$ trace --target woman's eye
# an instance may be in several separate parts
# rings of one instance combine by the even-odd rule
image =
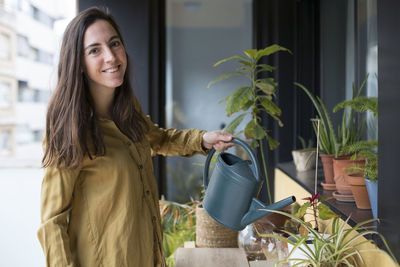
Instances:
[[[99,49],[95,48],[93,50],[92,48],[89,52],[89,54],[95,54],[99,52]]]
[[[111,45],[114,47],[116,47],[120,46],[121,42],[120,44],[120,41],[114,41],[114,43],[113,41]]]

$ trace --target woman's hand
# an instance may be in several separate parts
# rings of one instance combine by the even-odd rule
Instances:
[[[214,148],[216,151],[221,152],[225,151],[225,150],[234,145],[234,143],[224,143],[231,141],[234,136],[230,133],[224,130],[215,130],[217,131],[206,132],[203,136],[202,140],[202,144],[204,148],[209,149]]]

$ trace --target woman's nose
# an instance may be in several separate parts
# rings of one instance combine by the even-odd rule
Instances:
[[[105,62],[113,62],[115,60],[115,56],[114,51],[111,50],[113,49],[107,48],[105,49],[104,58]]]

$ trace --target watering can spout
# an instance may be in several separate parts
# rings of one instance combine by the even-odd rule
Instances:
[[[262,203],[262,202],[255,198],[253,198],[250,207],[248,211],[244,216],[241,221],[241,225],[243,228],[252,223],[258,220],[271,213],[271,212],[266,210],[266,209],[271,210],[279,210],[295,202],[296,198],[292,196],[267,206]]]

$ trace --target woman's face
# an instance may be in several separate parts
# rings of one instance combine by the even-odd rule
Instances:
[[[127,61],[125,49],[118,34],[117,33],[110,23],[104,20],[97,20],[86,29],[83,42],[84,56],[84,71],[88,80],[90,90],[92,94],[109,95],[113,94],[116,87],[120,86],[123,82]]]

